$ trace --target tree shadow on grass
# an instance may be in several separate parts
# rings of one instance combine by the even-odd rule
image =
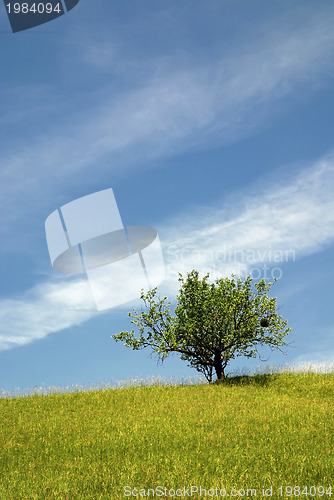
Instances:
[[[214,385],[235,386],[247,386],[251,385],[256,386],[268,386],[272,382],[277,379],[278,375],[276,374],[257,374],[252,376],[248,375],[230,377],[226,377],[225,379],[218,381],[217,379],[214,383]]]

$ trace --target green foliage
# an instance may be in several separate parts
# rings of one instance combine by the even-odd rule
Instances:
[[[124,341],[126,346],[137,350],[150,346],[162,360],[171,352],[181,353],[181,359],[187,361],[189,366],[204,374],[210,384],[214,369],[218,380],[225,378],[224,371],[229,362],[237,356],[257,357],[259,346],[269,345],[271,349],[287,345],[283,338],[292,330],[287,327],[287,321],[276,313],[276,298],[271,298],[267,295],[274,282],[266,284],[264,279],[254,284],[255,290],[252,290],[252,279],[249,275],[244,281],[234,276],[218,279],[213,283],[208,283],[209,273],[200,280],[198,271],[192,270],[185,281],[179,274],[179,280],[182,284],[177,299],[177,306],[173,317],[170,312],[170,302],[166,303],[167,297],[156,299],[156,288],[146,293],[142,292],[141,297],[147,310],[139,313],[135,309],[128,315],[133,318],[131,322],[139,328],[139,337],[135,336],[134,330],[117,334],[111,337],[117,341]]]

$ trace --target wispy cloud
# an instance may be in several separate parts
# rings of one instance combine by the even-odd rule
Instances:
[[[18,298],[0,300],[0,351],[9,349],[27,344],[36,340],[41,339],[52,333],[83,323],[97,314],[90,293],[88,283],[83,280],[69,281],[45,282],[34,287]]]
[[[263,278],[263,263],[279,269],[285,263],[322,250],[334,242],[334,202],[332,193],[334,192],[334,154],[330,154],[294,174],[286,174],[283,180],[278,178],[278,172],[262,183],[262,187],[247,186],[247,190],[241,190],[215,206],[198,208],[192,214],[184,213],[163,226],[161,230],[165,258],[170,281],[175,280],[179,272],[185,273],[193,268],[198,268],[202,273],[210,272],[213,277],[223,275],[248,273],[255,267],[260,270]]]
[[[89,91],[89,98],[81,93],[78,102],[85,102],[84,111],[74,111],[71,118],[48,126],[45,131],[16,144],[15,150],[2,150],[2,168],[0,176],[2,211],[11,214],[10,228],[15,221],[42,208],[65,192],[65,186],[78,181],[85,182],[82,174],[92,170],[101,178],[110,174],[110,165],[116,157],[118,165],[142,167],[143,163],[193,149],[237,140],[261,126],[282,107],[283,99],[311,92],[324,78],[332,59],[334,35],[330,21],[322,18],[317,23],[289,32],[266,34],[249,44],[219,57],[216,53],[212,60],[195,62],[191,56],[181,67],[164,63],[162,68],[152,67],[146,78],[123,89],[106,84],[96,92]],[[63,109],[67,101],[77,99],[72,95],[66,97],[50,92]],[[11,109],[12,117],[23,118],[15,105]],[[101,47],[91,46],[88,53],[98,53]],[[108,45],[106,41],[103,59],[107,59]],[[48,101],[42,111],[55,104]],[[39,206],[31,202],[39,196]],[[3,229],[8,228],[9,221],[4,221]]]
[[[174,294],[178,287],[177,277],[179,272],[185,273],[194,267],[202,273],[211,272],[212,278],[248,270],[255,264],[268,262],[278,252],[294,251],[289,256],[295,255],[296,259],[320,251],[334,240],[334,155],[328,155],[295,174],[285,178],[284,182],[271,184],[268,180],[261,187],[249,187],[251,194],[244,192],[232,193],[227,202],[222,201],[211,207],[199,207],[194,214],[185,213],[163,224],[159,230],[164,252],[167,279],[160,288]],[[16,299],[0,299],[0,350],[9,349],[44,337],[49,334],[84,322],[98,314],[92,299],[87,280],[46,281]],[[238,261],[242,255],[250,256],[250,260]],[[271,261],[271,266],[280,266],[283,262]],[[130,304],[124,304],[124,309],[128,310]]]
[[[320,329],[317,334],[317,338],[321,338],[321,349],[313,343],[311,352],[306,354],[302,354],[293,359],[292,362],[295,365],[308,367],[310,364],[317,365],[318,363],[318,372],[325,371],[334,370],[334,351],[332,347],[334,338],[334,326],[332,325],[331,327],[326,329],[327,330]],[[320,362],[322,365],[319,366]]]

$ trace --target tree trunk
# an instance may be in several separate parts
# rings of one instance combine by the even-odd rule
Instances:
[[[216,373],[217,379],[218,381],[226,379],[225,378],[224,369],[222,365],[222,362],[221,355],[220,351],[216,351],[214,361],[214,366]]]

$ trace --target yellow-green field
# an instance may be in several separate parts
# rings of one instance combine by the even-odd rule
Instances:
[[[229,378],[220,385],[154,385],[19,397],[3,397],[0,401],[0,499],[68,499],[181,498],[297,498],[334,498],[334,371],[324,374],[286,372]]]

